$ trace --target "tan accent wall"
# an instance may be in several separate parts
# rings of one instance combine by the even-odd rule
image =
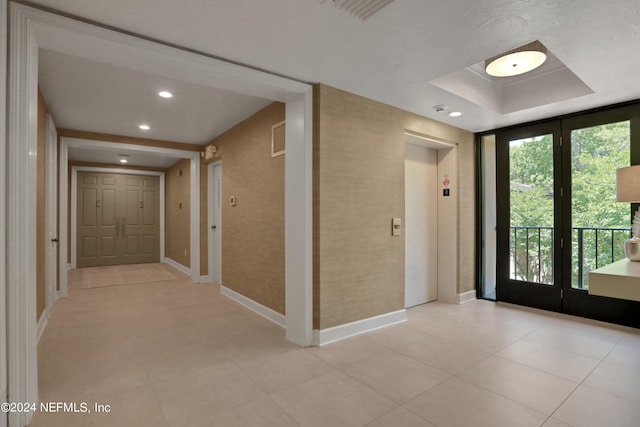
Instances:
[[[402,309],[404,304],[404,237],[391,237],[391,218],[396,217],[404,218],[404,159],[405,129],[458,144],[460,218],[458,235],[450,237],[465,242],[459,251],[458,294],[474,288],[475,255],[474,251],[475,225],[474,143],[473,134],[393,107],[323,85],[317,85],[314,95],[314,329],[323,329]]]
[[[165,257],[169,258],[190,269],[190,159],[185,159],[178,162],[166,171],[165,180]]]
[[[37,190],[36,225],[36,317],[38,321],[46,308],[46,252],[47,248],[46,221],[46,152],[46,116],[48,112],[48,107],[39,87],[38,89],[38,117],[37,140]]]
[[[222,279],[223,285],[282,314],[285,310],[284,257],[284,156],[271,157],[271,126],[285,119],[285,104],[276,101],[211,142],[218,148],[218,155],[214,161],[223,160],[222,188]],[[202,242],[207,240],[206,221],[201,232]],[[236,196],[237,206],[231,206],[229,202],[230,196]],[[201,201],[206,213],[206,192]],[[205,250],[201,259],[208,259]],[[206,175],[207,165],[202,165]],[[202,188],[206,189],[206,181]]]

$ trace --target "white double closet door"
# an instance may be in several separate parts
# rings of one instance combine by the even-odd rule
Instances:
[[[77,251],[77,267],[85,267],[160,262],[160,252],[159,177],[153,176],[88,172],[78,172]]]

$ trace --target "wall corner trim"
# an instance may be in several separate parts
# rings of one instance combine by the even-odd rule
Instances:
[[[251,310],[281,327],[286,329],[286,317],[283,315],[241,294],[221,285],[220,288],[222,294],[247,308]]]
[[[337,326],[321,330],[313,330],[313,345],[319,347],[348,338],[396,324],[406,322],[407,320],[407,314],[405,309],[395,311],[372,317]]]
[[[164,262],[169,265],[177,269],[191,277],[191,269],[183,265],[172,259],[171,258],[165,257],[163,261]]]
[[[456,304],[463,304],[476,300],[476,290],[470,290],[472,291],[468,291],[461,294],[457,294],[456,299]]]

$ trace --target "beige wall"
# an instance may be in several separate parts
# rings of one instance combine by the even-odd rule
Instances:
[[[39,87],[38,90],[38,118],[37,141],[37,189],[36,234],[36,311],[37,319],[39,320],[46,307],[46,252],[47,248],[46,221],[46,153],[46,116],[48,112],[48,108]]]
[[[169,258],[190,269],[190,159],[185,159],[178,162],[166,171],[165,180],[165,257]]]
[[[314,103],[314,329],[323,329],[386,313],[404,308],[404,237],[391,237],[391,217],[404,217],[404,131],[408,130],[458,144],[460,218],[458,235],[450,238],[464,241],[464,249],[459,249],[458,294],[474,288],[475,256],[474,250],[475,230],[474,138],[471,133],[401,110],[323,85],[315,87]]]
[[[218,149],[218,157],[214,160],[222,160],[223,165],[222,226],[222,279],[223,285],[282,314],[285,313],[284,254],[284,156],[271,157],[271,126],[285,119],[285,104],[273,103],[212,141]],[[206,221],[201,231],[201,241],[207,242]],[[230,206],[229,197],[236,196],[237,206]],[[206,206],[206,197],[201,198],[202,206]],[[202,259],[207,260],[206,249]]]
[[[473,134],[420,116],[323,85],[315,87],[314,101],[314,328],[323,329],[404,308],[404,238],[393,238],[390,234],[391,217],[404,217],[404,131],[408,130],[458,144],[459,184],[458,192],[459,208],[458,235],[450,237],[458,241],[458,294],[475,289],[475,171]],[[285,302],[284,267],[284,157],[270,158],[271,126],[285,119],[285,104],[274,103],[212,141],[218,148],[217,160],[223,160],[223,238],[222,279],[225,286],[283,314]],[[189,267],[189,160],[177,164],[166,173],[166,256]],[[201,164],[201,274],[207,274],[207,164]],[[237,197],[237,206],[231,207],[228,201],[231,194]],[[183,176],[178,178],[177,169],[183,169]]]

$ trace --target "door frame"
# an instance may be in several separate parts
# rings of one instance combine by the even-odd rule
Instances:
[[[6,270],[8,266],[6,262],[6,222],[5,218],[6,206],[6,162],[0,165],[0,267],[3,271],[0,275],[0,350],[0,365],[0,400],[7,400],[7,387],[8,383],[7,372],[7,323]],[[7,113],[6,109],[7,103],[7,31],[7,0],[0,0],[0,129],[5,129],[0,134],[0,152],[7,154],[6,123]],[[7,413],[0,411],[0,427],[7,427]]]
[[[166,262],[165,255],[165,172],[160,172],[129,169],[97,167],[77,166],[72,166],[70,198],[71,198],[70,227],[70,235],[71,252],[70,269],[77,269],[77,223],[78,201],[78,185],[77,172],[92,172],[118,174],[136,175],[141,176],[158,176],[160,181],[159,194],[160,234],[160,262]]]
[[[563,265],[571,265],[572,259],[572,199],[573,195],[572,182],[572,145],[571,134],[573,130],[580,129],[628,120],[630,124],[630,165],[640,165],[640,109],[639,105],[631,105],[582,114],[562,119],[563,159],[563,178],[564,188],[563,209],[566,213],[563,224],[564,236],[564,241],[569,243],[564,247],[568,248],[563,254]],[[636,327],[640,326],[637,313],[640,308],[640,302],[590,294],[585,290],[572,288],[572,270],[568,267],[563,274],[563,313]],[[631,223],[637,204],[631,204],[629,223]]]
[[[222,215],[220,215],[220,219],[217,225],[217,235],[213,232],[212,225],[212,214],[215,209],[215,171],[216,167],[220,167],[221,179],[222,180],[223,161],[219,160],[208,164],[207,171],[207,198],[208,204],[207,209],[208,251],[208,262],[207,281],[215,284],[222,285],[221,281],[222,237]],[[215,264],[221,265],[217,272],[215,269]]]
[[[498,197],[496,201],[496,217],[497,221],[496,240],[496,300],[511,303],[558,312],[562,311],[562,279],[563,275],[562,254],[562,229],[563,221],[562,200],[558,195],[562,194],[561,181],[561,125],[558,119],[531,125],[496,132],[496,194],[510,194],[510,156],[507,141],[523,139],[537,136],[551,134],[553,145],[553,186],[554,196],[553,262],[554,268],[552,285],[548,285],[511,279],[510,272],[510,197]]]
[[[312,250],[313,222],[312,160],[313,146],[313,87],[306,83],[228,62],[167,43],[148,40],[136,36],[21,4],[11,3],[9,7],[9,32],[7,149],[7,212],[5,224],[11,224],[7,231],[6,244],[11,249],[6,255],[7,312],[8,392],[12,402],[36,402],[38,394],[35,310],[35,274],[32,267],[35,262],[35,245],[36,157],[37,113],[38,49],[42,48],[126,67],[162,74],[168,77],[286,103],[286,139],[288,143],[285,164],[285,288],[287,329],[286,338],[304,347],[312,344],[313,254]],[[12,425],[27,425],[32,413],[9,414]],[[60,246],[61,255],[67,249]]]

